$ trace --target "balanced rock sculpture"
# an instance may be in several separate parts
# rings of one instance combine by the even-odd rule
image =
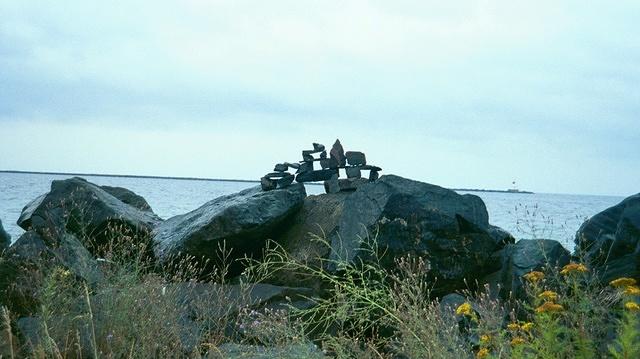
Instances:
[[[268,191],[289,186],[294,180],[299,183],[324,181],[324,185],[326,193],[334,193],[342,191],[354,191],[363,183],[375,181],[379,178],[380,167],[368,165],[364,153],[357,151],[345,151],[340,141],[336,140],[328,154],[324,145],[317,143],[312,143],[313,149],[302,151],[302,161],[295,163],[286,162],[275,165],[274,171],[261,178],[261,186],[264,191]],[[362,177],[362,171],[369,171],[368,181]],[[340,169],[344,169],[347,178],[340,178]],[[288,172],[289,168],[296,169],[295,175]],[[320,169],[315,170],[315,162],[319,162]]]

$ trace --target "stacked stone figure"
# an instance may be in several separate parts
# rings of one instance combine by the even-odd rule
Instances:
[[[380,167],[367,165],[365,153],[356,151],[349,151],[345,152],[339,140],[336,140],[328,154],[323,144],[313,143],[313,150],[302,150],[302,161],[295,163],[283,163],[275,165],[274,171],[261,178],[262,189],[266,191],[289,186],[295,180],[299,183],[324,181],[324,185],[326,193],[336,193],[342,191],[353,191],[366,182],[378,180]],[[344,169],[347,178],[339,178],[339,169]],[[368,180],[362,177],[362,171],[369,170]],[[289,168],[297,170],[295,175],[288,172]],[[320,169],[315,169],[315,162],[319,162]]]

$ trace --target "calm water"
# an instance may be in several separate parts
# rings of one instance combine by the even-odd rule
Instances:
[[[569,249],[573,249],[573,237],[580,224],[587,218],[621,201],[623,197],[578,195],[544,194],[474,193],[482,198],[486,204],[489,214],[491,223],[509,231],[517,238],[548,238],[558,240]],[[160,217],[166,218],[187,212],[218,196],[233,193],[258,184],[251,183],[137,178],[105,177],[97,177],[85,176],[87,180],[96,184],[125,187],[143,196]],[[23,207],[34,198],[49,191],[51,181],[55,179],[64,179],[70,176],[52,175],[0,173],[0,218],[5,229],[12,235],[14,241],[24,231],[15,224]],[[323,192],[323,186],[307,185],[307,194],[318,194]]]

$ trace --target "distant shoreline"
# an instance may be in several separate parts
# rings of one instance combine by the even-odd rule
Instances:
[[[228,182],[251,183],[260,183],[260,180],[232,179],[217,179],[213,178],[191,177],[158,176],[144,175],[132,175],[110,174],[81,173],[61,172],[35,171],[6,170],[0,170],[0,173],[31,174],[52,175],[75,176],[105,177],[126,178],[140,178],[178,180],[203,181],[218,182]],[[490,189],[477,189],[457,188],[453,188],[450,190],[466,192],[483,192],[502,193],[525,194],[533,194],[533,192],[525,191],[494,190]],[[317,185],[321,185],[318,183],[307,183],[305,184]]]
[[[482,192],[499,193],[520,194],[534,194],[534,192],[517,190],[502,190],[482,189],[468,189],[460,188],[462,189],[455,188],[451,190],[465,192]]]

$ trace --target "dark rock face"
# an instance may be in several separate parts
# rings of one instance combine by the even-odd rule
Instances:
[[[151,207],[143,197],[139,195],[128,189],[120,187],[104,186],[100,186],[103,190],[115,197],[124,203],[144,211],[154,212]]]
[[[304,182],[308,182],[323,181],[329,180],[339,172],[333,169],[324,169],[308,172],[299,173],[296,178],[296,181],[300,183]]]
[[[363,152],[355,151],[347,151],[345,154],[346,159],[348,164],[352,166],[359,166],[366,165],[366,157],[364,153]]]
[[[465,287],[464,278],[470,283],[474,280],[499,268],[499,263],[495,264],[490,261],[492,253],[504,246],[489,234],[488,214],[483,202],[475,196],[463,196],[444,188],[389,175],[381,177],[377,182],[362,183],[356,191],[308,197],[302,210],[293,218],[291,228],[280,239],[280,243],[295,256],[324,256],[332,260],[343,260],[352,262],[372,260],[361,250],[366,247],[366,239],[376,237],[380,253],[385,253],[379,262],[386,269],[395,269],[395,258],[409,254],[429,260],[431,268],[430,274],[435,283],[435,294],[446,294]],[[307,236],[309,232],[323,235],[331,245],[331,250],[316,243],[310,244]],[[327,269],[332,270],[338,269],[329,262]]]
[[[516,297],[521,297],[524,295],[523,288],[524,281],[523,276],[532,271],[539,271],[548,266],[552,267],[561,267],[569,263],[571,257],[569,252],[558,242],[554,240],[542,239],[523,239],[514,244],[508,244],[500,251],[495,254],[495,261],[501,263],[501,269],[488,277],[486,281],[495,289],[496,284],[500,284],[500,295],[504,298],[508,298],[510,293]]]
[[[346,164],[346,159],[343,147],[341,144],[339,140],[336,140],[330,152],[330,158],[334,160],[338,165],[339,166],[345,166]]]
[[[161,222],[160,218],[151,212],[137,208],[122,201],[98,186],[78,177],[69,179],[53,181],[50,192],[37,198],[24,208],[18,221],[18,225],[26,230],[32,230],[49,240],[53,239],[67,232],[75,235],[92,251],[112,239],[116,240],[122,236],[141,238],[147,238],[150,231]],[[126,197],[131,200],[131,191]],[[125,194],[124,190],[118,193]],[[135,202],[140,205],[139,199]]]
[[[575,239],[577,256],[584,256],[590,266],[601,278],[605,282],[624,276],[640,278],[640,193],[629,197],[618,204],[595,215],[585,222],[578,231]]]
[[[233,249],[232,256],[238,259],[246,254],[252,256],[260,252],[263,248],[266,240],[282,230],[281,226],[288,217],[300,208],[306,196],[304,185],[295,184],[285,188],[268,191],[262,191],[260,187],[254,187],[235,194],[220,197],[208,202],[192,212],[170,218],[155,229],[153,239],[157,256],[165,261],[180,255],[190,255],[200,258],[217,260],[219,246],[226,242],[226,249]]]
[[[68,271],[75,276],[82,279],[91,284],[100,281],[102,276],[97,262],[82,244],[73,234],[65,233],[58,237],[56,243],[51,243],[34,231],[28,231],[21,236],[7,251],[0,265],[0,302],[4,302],[13,312],[25,315],[30,313],[38,307],[33,295],[32,289],[37,287],[38,275],[46,274],[55,268],[59,267]]]
[[[5,231],[2,225],[2,221],[0,219],[0,254],[9,246],[11,238],[9,234]]]

